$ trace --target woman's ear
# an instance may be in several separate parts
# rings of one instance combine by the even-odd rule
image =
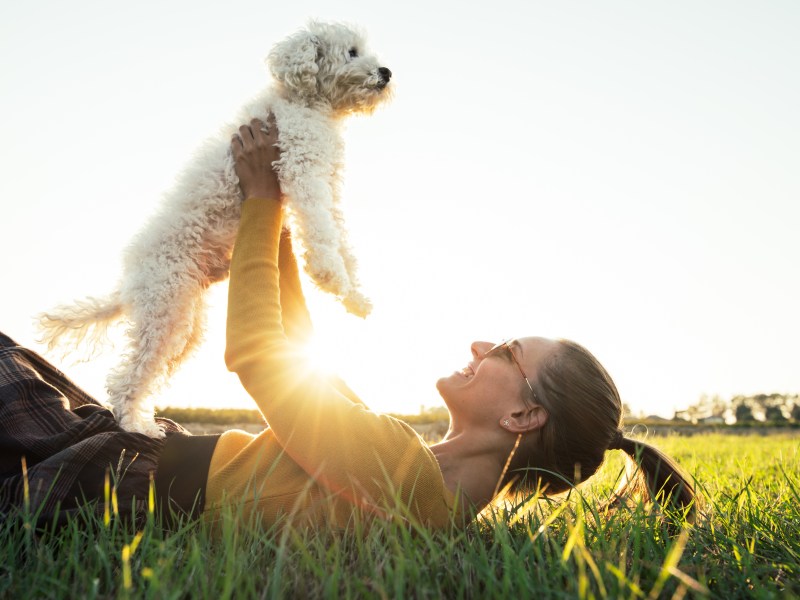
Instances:
[[[503,417],[500,422],[501,427],[513,433],[524,433],[540,429],[545,425],[549,416],[546,409],[539,405],[534,405],[524,410],[516,411]]]

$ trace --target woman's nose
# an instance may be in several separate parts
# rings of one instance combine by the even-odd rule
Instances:
[[[472,355],[476,358],[482,358],[484,355],[493,345],[492,343],[483,341],[474,341],[471,345],[471,349]]]

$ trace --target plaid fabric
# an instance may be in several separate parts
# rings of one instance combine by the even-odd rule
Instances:
[[[64,522],[68,515],[88,509],[103,511],[104,488],[107,472],[116,491],[120,516],[136,518],[145,511],[151,477],[155,474],[164,441],[120,430],[111,412],[69,380],[66,376],[33,351],[22,347],[0,332],[0,518],[5,518],[24,506],[26,493],[28,505],[39,523]],[[170,420],[158,418],[168,432],[189,434],[184,428]],[[28,471],[23,474],[23,456]]]

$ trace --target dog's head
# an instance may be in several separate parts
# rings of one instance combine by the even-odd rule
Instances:
[[[272,75],[282,86],[290,98],[312,105],[326,104],[338,113],[370,113],[379,104],[390,96],[391,71],[381,65],[373,55],[367,53],[363,35],[350,26],[312,21],[305,30],[300,31],[275,46],[270,53],[267,60]]]

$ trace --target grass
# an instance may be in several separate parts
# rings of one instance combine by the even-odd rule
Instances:
[[[655,442],[678,460],[697,479],[706,499],[708,518],[690,526],[675,515],[660,521],[650,507],[640,505],[608,515],[596,515],[597,500],[607,496],[622,466],[621,458],[612,452],[598,480],[565,500],[536,502],[531,510],[517,510],[511,505],[496,508],[464,531],[432,532],[391,522],[378,522],[369,527],[357,516],[347,531],[311,530],[288,526],[269,529],[240,523],[231,513],[214,530],[206,523],[185,526],[170,535],[163,532],[152,513],[138,529],[117,519],[87,514],[58,531],[35,531],[26,512],[6,519],[0,526],[0,598],[231,598],[315,597],[424,598],[457,597],[494,598],[546,597],[559,598],[800,597],[800,437],[788,434],[760,436],[711,435],[657,438]]]

